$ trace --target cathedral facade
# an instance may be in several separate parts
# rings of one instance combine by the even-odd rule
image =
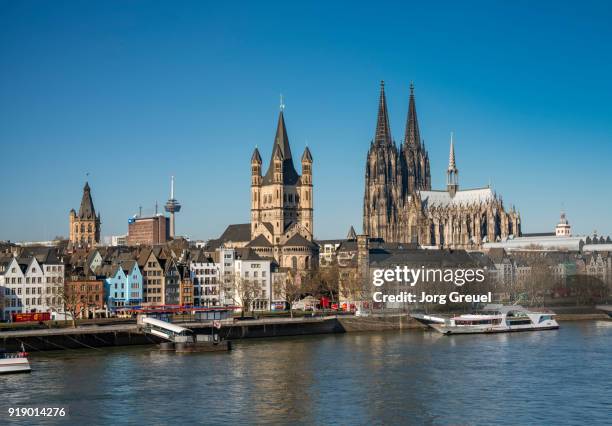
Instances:
[[[413,84],[410,88],[409,109],[404,140],[398,149],[391,136],[384,87],[381,82],[376,131],[367,154],[363,214],[363,229],[365,234],[375,238],[383,238],[386,242],[417,243],[422,246],[435,246],[441,248],[461,248],[468,249],[479,248],[485,242],[496,241],[520,235],[520,216],[514,208],[506,212],[501,198],[489,186],[475,189],[459,189],[459,173],[455,159],[454,143],[451,136],[449,163],[446,173],[446,190],[432,190],[429,159],[424,142],[420,139]]]
[[[280,267],[296,270],[310,270],[318,266],[318,246],[313,243],[313,193],[312,170],[313,159],[310,150],[306,147],[301,158],[301,176],[295,169],[282,109],[279,116],[271,157],[266,173],[262,174],[262,161],[258,148],[254,150],[251,159],[251,240],[246,246],[251,248],[261,256],[274,258]]]

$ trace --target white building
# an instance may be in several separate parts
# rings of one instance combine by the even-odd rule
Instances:
[[[235,281],[236,285],[242,285],[239,283],[248,283],[253,290],[253,297],[252,310],[270,310],[272,297],[271,278],[271,260],[259,257],[256,253],[249,249],[236,249],[237,256],[234,267]],[[235,293],[234,298],[239,307],[242,303],[239,294]]]
[[[236,257],[235,249],[222,247],[216,250],[219,260],[218,264],[220,289],[220,295],[222,304],[227,306],[234,305],[233,295],[234,277],[235,279],[234,270],[234,264]]]
[[[566,217],[565,212],[562,211],[561,214],[560,218],[560,222],[556,225],[555,230],[555,235],[558,237],[563,236],[567,237],[571,236],[571,227],[569,224],[569,222]]]
[[[123,234],[125,235],[121,235],[111,236],[111,240],[110,245],[115,247],[118,246],[127,246],[127,234]]]
[[[199,299],[201,306],[216,306],[212,303],[224,306],[242,306],[241,294],[247,289],[252,293],[253,302],[252,310],[269,310],[271,305],[271,269],[272,259],[259,257],[251,248],[233,248],[221,247],[216,249],[217,262],[207,259],[202,255],[191,263],[191,271],[194,278],[194,299]]]
[[[198,258],[190,262],[190,269],[194,290],[194,306],[202,306],[209,307],[222,305],[221,292],[220,269],[219,265],[202,253]]]
[[[0,287],[4,296],[2,315],[3,319],[8,320],[12,313],[49,312],[60,310],[62,303],[61,296],[64,284],[64,266],[58,259],[54,259],[49,256],[44,263],[40,263],[35,256],[30,257],[5,259],[0,265]]]

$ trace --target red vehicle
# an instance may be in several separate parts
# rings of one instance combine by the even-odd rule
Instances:
[[[41,312],[37,313],[12,313],[12,322],[34,322],[49,321],[51,318],[51,314],[48,312]]]

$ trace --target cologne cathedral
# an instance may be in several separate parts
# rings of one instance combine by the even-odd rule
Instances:
[[[443,190],[432,190],[429,159],[424,142],[420,139],[413,85],[411,83],[407,123],[403,142],[398,148],[391,136],[383,81],[381,83],[376,132],[368,152],[366,165],[363,227],[364,233],[374,238],[383,238],[386,242],[411,243],[429,247],[475,249],[481,247],[483,243],[503,240],[520,234],[520,214],[513,208],[509,211],[505,210],[501,198],[489,186],[475,189],[459,189],[459,175],[455,160],[454,144],[451,136],[449,163],[446,173],[447,188]]]

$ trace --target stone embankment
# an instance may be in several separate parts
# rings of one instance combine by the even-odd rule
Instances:
[[[249,320],[236,320],[232,323],[224,323],[218,332],[223,339],[232,340],[252,338],[266,338],[354,332],[375,332],[395,330],[410,330],[425,328],[405,313],[399,314],[370,314],[366,316],[353,316],[343,315],[335,316],[288,318],[268,318]],[[75,328],[68,328],[4,331],[0,333],[0,346],[9,350],[20,350],[22,343],[26,351],[30,352],[69,349],[155,344],[160,343],[161,339],[142,333],[137,324],[125,324],[108,325],[88,325]],[[558,315],[558,320],[563,321],[590,320],[610,320],[607,315],[593,309],[569,308],[553,309]],[[212,330],[210,323],[187,322],[179,324],[198,334],[209,334]]]

